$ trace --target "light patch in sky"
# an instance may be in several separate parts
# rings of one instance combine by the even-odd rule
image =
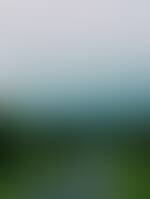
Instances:
[[[64,96],[67,98],[72,95],[71,100],[76,96],[84,100],[88,96],[101,96],[114,95],[121,90],[138,90],[140,92],[147,89],[149,81],[149,74],[150,30],[150,14],[149,9],[150,3],[147,1],[138,1],[133,0],[129,1],[109,0],[87,0],[89,1],[81,0],[72,1],[66,0],[54,0],[56,1],[40,0],[1,0],[0,5],[0,27],[1,31],[0,38],[0,91],[2,95],[7,95],[18,98],[38,98],[43,95],[47,99],[51,95],[55,102]]]

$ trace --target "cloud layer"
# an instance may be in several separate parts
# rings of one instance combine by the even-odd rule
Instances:
[[[92,97],[93,99],[106,98],[110,98],[110,96],[118,96],[118,93],[124,93],[124,96],[129,95],[136,89],[139,96],[144,96],[148,91],[149,77],[150,69],[149,71],[150,33],[150,25],[149,1],[144,1],[138,2],[134,0],[128,1],[111,0],[91,1],[80,0],[72,1],[66,0],[60,1],[36,0],[11,0],[2,0],[0,3],[0,27],[1,31],[0,38],[0,89],[1,95],[9,95],[11,98],[22,99],[29,101],[33,101],[38,98],[39,102],[45,100],[49,101],[49,97],[54,104],[57,101],[68,100],[72,101],[77,98],[80,102]],[[133,94],[135,98],[138,94]]]

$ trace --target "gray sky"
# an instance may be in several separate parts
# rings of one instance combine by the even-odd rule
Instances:
[[[150,61],[149,55],[150,49],[150,14],[149,10],[150,4],[148,0],[141,1],[129,0],[124,1],[116,0],[78,0],[74,1],[66,0],[55,0],[51,1],[45,0],[0,0],[0,90],[1,94],[20,97],[40,96],[43,92],[44,96],[51,94],[54,101],[64,97],[71,96],[71,100],[76,96],[82,96],[92,95],[96,97],[98,92],[102,96],[119,91],[123,89],[127,90],[138,89],[142,92],[148,87],[150,71],[149,67]]]

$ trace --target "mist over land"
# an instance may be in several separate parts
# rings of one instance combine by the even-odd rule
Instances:
[[[150,59],[149,55],[150,49],[150,3],[146,1],[94,0],[78,0],[74,1],[64,0],[49,1],[45,0],[0,0],[0,7],[0,130],[0,198],[11,199],[46,199],[53,198],[58,199],[62,198],[69,199],[80,198],[85,199],[97,199],[101,198],[110,199],[142,199],[150,198],[149,184],[150,174],[150,92]]]
[[[28,112],[28,115],[53,115],[53,117],[74,117],[78,118],[87,116],[96,117],[107,114],[113,116],[115,113],[125,115],[130,113],[134,115],[148,114],[149,110],[149,76],[150,72],[149,65],[150,64],[149,53],[150,46],[149,39],[149,21],[148,2],[136,2],[136,6],[134,1],[120,2],[117,0],[97,1],[97,0],[85,2],[84,0],[70,3],[69,0],[53,2],[49,2],[45,0],[42,2],[13,0],[13,3],[8,0],[0,3],[0,25],[2,32],[0,39],[1,46],[0,49],[1,54],[0,65],[0,100],[5,102],[6,106]]]

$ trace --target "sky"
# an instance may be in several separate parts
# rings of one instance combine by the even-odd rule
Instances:
[[[70,105],[82,107],[88,107],[92,104],[109,101],[109,103],[123,103],[124,97],[128,102],[138,100],[147,103],[149,90],[150,60],[150,15],[149,8],[150,4],[148,0],[140,1],[130,0],[78,0],[74,1],[64,0],[55,0],[50,1],[46,0],[0,0],[0,95],[7,98],[11,101],[15,101],[24,104],[31,104],[38,107],[42,104],[58,108]]]

